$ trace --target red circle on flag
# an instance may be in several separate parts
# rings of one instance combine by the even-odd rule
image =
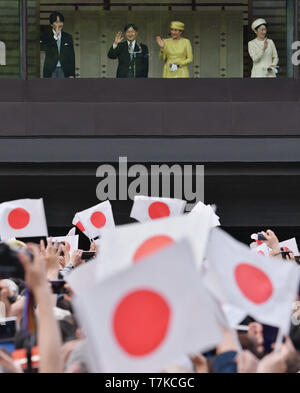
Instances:
[[[174,241],[171,237],[164,235],[156,235],[144,241],[138,248],[135,253],[133,257],[133,262],[137,262],[141,259],[152,254],[152,253],[161,249],[173,243],[174,243]]]
[[[271,296],[273,292],[273,286],[271,281],[269,277],[260,269],[256,267],[246,263],[240,263],[235,269],[234,273],[237,284],[242,293],[244,294],[247,299],[256,304],[260,304],[268,301]]]
[[[119,344],[126,353],[133,356],[143,356],[148,355],[157,349],[165,339],[169,329],[171,313],[171,309],[166,299],[160,294],[152,290],[144,289],[140,289],[131,292],[122,298],[115,310],[113,316],[113,331],[116,339]]]
[[[65,243],[67,247],[68,251],[72,250],[71,249],[71,246],[69,242],[66,241]]]
[[[85,228],[81,222],[82,221],[78,221],[76,225],[76,226],[80,231],[84,232],[85,230]]]
[[[154,202],[149,206],[148,211],[149,215],[151,219],[155,219],[159,218],[166,217],[170,216],[170,210],[167,204],[162,202]]]
[[[106,223],[106,219],[105,215],[101,212],[97,211],[92,214],[90,218],[92,224],[97,228],[102,228]]]
[[[285,247],[282,247],[284,251],[289,251],[290,252],[291,251],[288,247],[284,246]]]
[[[265,254],[261,249],[260,251],[259,249],[258,254],[265,256]]]
[[[8,218],[8,222],[10,226],[14,229],[22,229],[26,227],[29,223],[30,219],[30,215],[28,211],[22,208],[15,208],[9,213]]]

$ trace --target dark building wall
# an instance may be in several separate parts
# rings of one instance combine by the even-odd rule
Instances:
[[[74,213],[97,203],[96,190],[97,183],[96,172],[98,165],[105,163],[117,164],[120,156],[126,156],[129,163],[144,163],[148,167],[153,163],[205,164],[205,202],[217,205],[222,224],[226,229],[242,240],[247,240],[252,231],[269,227],[278,229],[284,236],[299,232],[300,170],[300,88],[299,81],[289,79],[267,80],[181,80],[176,81],[158,80],[147,81],[127,80],[94,80],[58,81],[32,80],[27,82],[2,79],[0,83],[0,201],[29,197],[34,198],[44,197],[48,224],[53,234],[64,234],[70,227]],[[131,201],[111,201],[117,224],[128,223],[131,206]]]

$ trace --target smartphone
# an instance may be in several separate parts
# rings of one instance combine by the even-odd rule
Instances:
[[[281,254],[283,259],[287,259],[287,256],[292,252],[290,251],[281,251]]]
[[[297,264],[300,264],[300,255],[296,256],[294,256],[295,260]]]
[[[267,240],[263,234],[262,233],[258,233],[257,236],[258,236],[257,240],[259,241],[263,241]]]
[[[96,252],[87,251],[83,251],[81,259],[87,261],[94,258],[96,256]]]
[[[54,281],[51,281],[51,286],[53,294],[68,294],[68,292],[64,287],[64,285],[67,283],[63,280],[58,280]]]
[[[14,341],[17,329],[17,319],[16,317],[12,317],[10,318],[4,318],[0,319],[0,348],[2,348],[6,350],[11,353],[15,350],[15,345]]]
[[[269,353],[273,351],[272,344],[274,344],[276,341],[277,336],[279,329],[276,327],[271,326],[267,325],[263,325],[263,329],[264,345],[264,350],[265,354]]]

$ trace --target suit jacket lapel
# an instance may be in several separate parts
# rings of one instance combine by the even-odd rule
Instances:
[[[65,42],[65,34],[62,30],[61,37],[61,51],[63,48],[63,46]]]

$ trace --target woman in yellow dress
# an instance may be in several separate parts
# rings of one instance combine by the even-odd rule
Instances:
[[[160,57],[165,63],[163,71],[163,78],[188,78],[189,76],[188,64],[193,62],[193,56],[192,47],[189,39],[181,37],[184,30],[184,23],[177,21],[173,21],[170,25],[171,38],[163,39],[160,36],[156,37],[156,41],[161,49],[160,52]]]

